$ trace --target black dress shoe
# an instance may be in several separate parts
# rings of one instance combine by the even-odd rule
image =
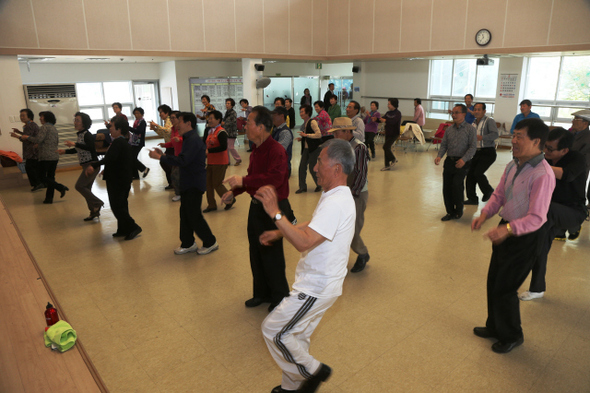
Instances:
[[[445,215],[445,216],[441,218],[441,221],[450,221],[454,216],[450,214],[449,214]]]
[[[298,391],[298,392],[303,393],[314,393],[318,388],[321,382],[325,382],[330,376],[332,371],[330,367],[322,363],[320,367],[316,373],[310,378],[303,382]]]
[[[65,186],[64,186],[62,190],[60,192],[60,198],[63,198],[65,195],[68,190],[69,192],[69,188]]]
[[[245,302],[246,307],[251,308],[256,307],[262,304],[263,303],[270,301],[269,300],[262,298],[255,298],[255,297],[250,299]]]
[[[138,226],[135,229],[125,236],[125,240],[132,240],[142,232],[142,228]]]
[[[568,239],[573,241],[574,240],[578,239],[579,235],[580,237],[580,232],[578,229],[578,231],[574,233],[570,233],[568,237]]]
[[[492,345],[492,349],[494,352],[503,354],[509,352],[518,346],[522,345],[524,341],[524,337],[523,339],[522,337],[515,341],[509,342],[498,341]]]
[[[117,233],[113,233],[112,236],[115,237],[122,237],[127,236],[127,234],[116,232]]]
[[[207,213],[212,211],[216,211],[218,209],[216,208],[210,208],[208,207],[204,209],[203,212],[203,213]]]
[[[470,199],[468,199],[464,201],[464,205],[478,205],[478,201]]]
[[[45,200],[44,199],[43,204],[51,204],[54,202],[51,200]]]
[[[307,192],[307,189],[297,189],[299,190],[295,191],[296,194],[301,194],[299,193]]]
[[[484,338],[497,338],[495,334],[496,333],[491,332],[487,327],[475,327],[473,330],[474,334],[479,337]]]
[[[369,254],[367,253],[368,254],[360,255],[358,256],[356,261],[352,269],[351,268],[351,273],[354,273],[361,272],[365,267],[370,258]]]
[[[166,190],[173,190],[174,188],[174,186],[173,185],[169,185],[164,188]]]
[[[287,393],[291,392],[295,393],[298,391],[294,390],[287,390],[283,389],[281,385],[279,385],[272,389],[271,393]]]
[[[455,219],[460,219],[462,217],[463,213],[459,214],[454,214],[452,218]]]
[[[322,191],[322,187],[318,185],[315,189],[314,192],[320,192]]]
[[[493,189],[492,192],[489,193],[484,195],[482,198],[483,203],[484,202],[487,202],[491,197],[494,191]]]
[[[143,178],[144,178],[149,174],[150,170],[149,166],[148,169],[147,167],[143,173]]]

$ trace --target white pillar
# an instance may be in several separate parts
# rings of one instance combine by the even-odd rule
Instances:
[[[263,105],[263,98],[262,93],[263,89],[256,89],[256,80],[262,77],[263,73],[262,71],[256,71],[254,65],[257,64],[263,64],[261,59],[242,58],[243,94],[244,98],[248,100],[251,106]]]
[[[15,152],[22,156],[22,143],[17,139],[10,137],[10,133],[13,127],[15,128],[22,129],[22,124],[19,117],[21,109],[26,108],[26,103],[20,70],[17,56],[0,56],[0,127],[1,131],[0,138],[0,149]],[[35,117],[35,121],[39,120]]]
[[[525,58],[521,57],[515,58],[501,58],[498,73],[498,82],[495,100],[494,118],[496,122],[505,123],[507,131],[509,131],[514,118],[520,112],[519,107],[519,102],[523,99],[525,75],[526,69],[526,63]],[[501,75],[503,74],[519,75],[518,76],[514,98],[505,98],[500,96]]]

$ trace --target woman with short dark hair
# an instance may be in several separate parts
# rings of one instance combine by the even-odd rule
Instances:
[[[121,116],[116,116],[111,119],[109,126],[109,130],[113,141],[110,146],[104,157],[101,161],[94,162],[85,169],[85,173],[90,177],[96,174],[101,165],[104,165],[104,172],[103,179],[105,180],[111,209],[117,220],[117,231],[111,235],[114,237],[123,237],[127,240],[131,240],[141,233],[142,229],[129,214],[128,203],[128,197],[132,180],[134,165],[132,149],[127,140],[129,135],[129,126],[128,121]]]
[[[92,120],[88,114],[81,112],[75,113],[74,126],[77,132],[77,142],[67,141],[63,142],[70,148],[66,150],[62,149],[57,150],[59,154],[77,154],[79,162],[83,169],[75,185],[76,190],[85,198],[91,214],[83,221],[92,221],[96,218],[100,217],[100,211],[105,202],[92,193],[92,186],[97,175],[97,171],[90,176],[85,175],[86,170],[92,163],[97,161],[97,156],[95,148],[95,137],[88,131],[92,124]]]
[[[46,195],[43,204],[49,204],[53,203],[54,191],[56,188],[60,193],[60,198],[64,197],[69,188],[55,181],[55,173],[59,158],[57,150],[59,139],[58,133],[54,125],[56,121],[55,115],[49,111],[39,112],[39,118],[42,125],[39,130],[37,136],[29,136],[25,135],[21,136],[22,139],[38,145],[40,174],[43,182],[46,186]]]
[[[221,124],[226,131],[228,135],[228,154],[236,161],[234,165],[237,166],[241,164],[242,160],[239,154],[235,148],[235,142],[237,138],[238,134],[237,125],[237,114],[235,110],[234,111],[235,101],[231,98],[227,98],[225,102],[226,108],[226,112],[223,120]]]
[[[381,122],[385,122],[385,140],[383,148],[385,155],[385,165],[380,171],[387,171],[392,169],[397,162],[396,158],[392,151],[392,147],[395,142],[400,136],[401,118],[402,117],[401,113],[398,109],[399,102],[397,98],[388,98],[388,107],[389,111],[381,118]]]
[[[229,164],[229,157],[227,151],[228,134],[221,124],[222,116],[219,111],[213,110],[207,117],[209,133],[204,135],[204,139],[207,149],[206,186],[206,190],[208,205],[202,212],[206,213],[217,210],[217,205],[215,197],[215,191],[221,197],[228,191],[223,184],[227,168]],[[225,210],[229,210],[235,202],[235,197],[233,201],[225,206]]]

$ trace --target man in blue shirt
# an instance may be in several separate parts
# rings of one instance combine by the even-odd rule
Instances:
[[[474,105],[472,105],[474,98],[472,94],[466,94],[464,97],[465,105],[467,109],[467,114],[466,112],[465,120],[468,124],[472,124],[475,120],[474,111]],[[452,110],[448,110],[448,114],[452,114]],[[455,105],[459,105],[461,104],[457,104]]]
[[[178,156],[170,155],[165,155],[157,148],[149,152],[150,157],[179,167],[181,204],[180,209],[180,235],[181,245],[173,251],[178,255],[194,252],[201,255],[216,251],[219,247],[217,241],[201,212],[202,195],[206,190],[206,147],[201,137],[196,132],[196,116],[189,112],[183,112],[178,115],[178,130],[183,139],[182,150]],[[194,233],[203,241],[203,247],[199,247],[195,241]]]
[[[472,94],[466,94],[464,97],[466,108],[467,106],[467,113],[465,117],[465,122],[469,123],[467,124],[471,124],[475,121],[474,110],[474,105],[472,105],[474,98]]]
[[[511,127],[510,132],[512,134],[518,122],[527,118],[539,118],[541,117],[537,114],[531,111],[532,105],[531,101],[527,99],[524,100],[520,102],[520,107],[521,113],[515,116],[514,120]]]

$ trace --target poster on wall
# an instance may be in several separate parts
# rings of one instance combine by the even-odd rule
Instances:
[[[514,98],[516,93],[518,74],[500,74],[500,79],[499,98]]]
[[[227,78],[189,78],[191,93],[192,110],[196,114],[201,114],[202,105],[201,100],[201,95],[208,95],[216,109],[224,114],[226,110],[225,107],[225,99],[232,98],[236,101],[236,106],[239,106],[239,100],[243,98],[243,81],[242,77],[229,77]],[[205,122],[202,120],[198,120],[199,123]]]

